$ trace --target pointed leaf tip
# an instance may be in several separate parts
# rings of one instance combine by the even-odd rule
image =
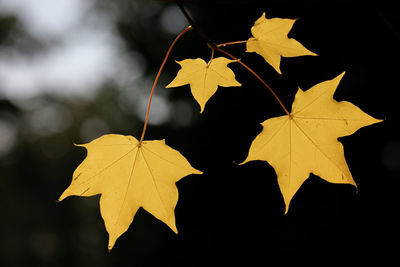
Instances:
[[[336,77],[333,79],[337,79],[341,80],[346,73],[346,71],[344,71],[341,73]]]
[[[285,205],[285,210],[283,215],[287,215],[288,214],[289,206],[290,205]]]

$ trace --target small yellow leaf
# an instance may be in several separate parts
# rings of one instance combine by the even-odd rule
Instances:
[[[251,29],[252,35],[254,36],[247,41],[247,48],[246,52],[255,52],[259,54],[280,74],[281,74],[280,66],[281,56],[288,57],[294,57],[308,55],[318,55],[306,49],[303,45],[293,38],[288,38],[288,34],[292,27],[296,19],[289,19],[275,18],[267,19],[264,12],[261,17],[257,19],[254,25]]]
[[[187,59],[176,62],[181,65],[181,68],[173,81],[165,87],[169,88],[181,86],[188,84],[190,84],[191,91],[193,96],[199,104],[201,108],[200,114],[202,113],[206,103],[209,99],[216,91],[219,86],[225,87],[236,86],[241,86],[241,84],[236,81],[234,73],[227,65],[228,64],[235,61],[223,57],[219,57],[211,60],[208,64],[203,60],[199,58],[195,59]]]
[[[164,140],[144,141],[140,147],[138,140],[131,136],[116,135],[112,134],[100,137],[87,144],[81,145],[87,149],[87,156],[74,172],[71,184],[64,192],[59,199],[60,201],[69,196],[90,196],[101,194],[100,203],[101,214],[104,220],[106,228],[109,234],[109,251],[113,247],[117,238],[125,232],[131,223],[136,212],[141,207],[169,226],[177,234],[174,211],[178,198],[178,193],[175,182],[190,174],[202,174],[199,170],[194,169],[180,153],[166,145]]]
[[[287,213],[291,199],[306,179],[312,173],[331,183],[342,183],[356,185],[345,160],[343,146],[337,138],[353,134],[358,129],[381,121],[374,118],[365,113],[356,106],[348,102],[338,102],[333,99],[333,95],[344,73],[333,79],[320,83],[306,91],[298,90],[292,106],[292,113],[288,116],[282,116],[269,119],[263,122],[263,130],[255,139],[251,145],[247,159],[241,164],[254,160],[263,160],[268,162],[274,169],[278,177],[278,183],[285,202]]]

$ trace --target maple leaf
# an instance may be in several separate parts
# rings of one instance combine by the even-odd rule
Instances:
[[[280,66],[281,56],[288,57],[294,57],[308,55],[318,55],[306,49],[303,45],[293,38],[288,38],[288,34],[292,27],[296,19],[289,19],[275,18],[267,19],[264,12],[260,18],[256,20],[254,25],[251,30],[253,37],[246,42],[247,48],[246,52],[255,52],[259,54],[280,74],[281,74]]]
[[[344,73],[333,79],[322,82],[303,92],[299,87],[292,106],[292,114],[268,119],[262,123],[263,130],[253,141],[247,158],[242,164],[254,160],[263,160],[268,162],[274,169],[278,177],[278,183],[285,202],[287,213],[291,199],[306,179],[312,173],[331,183],[342,183],[356,185],[345,160],[343,146],[337,138],[353,134],[358,129],[381,121],[370,116],[354,105],[346,101],[338,102],[333,99],[333,95]]]
[[[90,196],[101,194],[100,203],[100,209],[109,237],[109,251],[113,247],[117,238],[127,230],[139,208],[142,207],[167,225],[176,233],[174,209],[178,199],[178,193],[175,183],[183,177],[192,174],[200,174],[203,173],[193,168],[179,152],[166,145],[164,140],[144,141],[140,146],[137,139],[131,136],[117,135],[113,134],[103,136],[87,144],[81,145],[87,149],[87,156],[74,172],[71,184],[64,192],[59,199],[60,201],[69,196]]]
[[[221,57],[212,59],[208,64],[202,58],[192,59],[187,59],[177,62],[181,67],[173,81],[165,87],[169,88],[181,86],[188,84],[190,84],[191,91],[193,96],[199,104],[201,109],[200,113],[202,113],[206,103],[209,99],[216,91],[219,86],[225,87],[238,86],[242,85],[236,81],[234,72],[226,65],[236,61]]]

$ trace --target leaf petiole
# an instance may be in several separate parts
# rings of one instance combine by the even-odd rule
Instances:
[[[215,49],[229,57],[235,60],[241,65],[245,68],[254,76],[269,90],[279,103],[280,105],[288,116],[290,116],[290,114],[286,108],[283,103],[272,88],[253,70],[250,67],[234,56],[222,49],[217,46]]]
[[[211,57],[207,65],[207,67],[210,65],[214,57],[215,48],[213,47],[210,49],[212,50],[211,55]]]
[[[193,29],[192,25],[188,25],[184,30],[179,33],[171,44],[169,48],[166,53],[162,63],[159,69],[153,84],[149,99],[146,115],[144,124],[141,137],[138,146],[140,147],[143,141],[145,134],[149,117],[149,115],[152,99],[154,92],[155,88],[161,73],[172,49],[181,36],[187,32],[188,31]]]
[[[220,44],[217,44],[216,47],[224,47],[228,45],[232,45],[236,44],[247,43],[248,41],[249,40],[244,40],[242,41],[238,41],[228,42]]]

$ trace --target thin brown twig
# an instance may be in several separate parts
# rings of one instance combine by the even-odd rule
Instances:
[[[208,67],[210,65],[214,57],[215,48],[213,47],[210,49],[212,50],[210,60],[207,65]]]
[[[290,116],[290,114],[288,110],[286,108],[283,103],[272,88],[253,70],[239,59],[222,49],[218,47],[215,48],[215,49],[231,58],[235,60],[241,65],[245,68],[254,76],[269,90],[279,103],[280,105],[288,116]]]
[[[172,49],[181,36],[188,31],[194,28],[190,25],[187,27],[181,32],[177,36],[171,44],[169,48],[166,53],[162,63],[157,74],[153,84],[149,99],[147,110],[144,124],[141,137],[139,143],[140,147],[142,143],[144,138],[148,122],[150,109],[153,95],[155,90],[155,88],[161,73]]]
[[[378,10],[376,10],[376,11],[381,19],[385,25],[391,32],[398,41],[400,41],[400,34],[390,22],[383,13]]]
[[[243,43],[247,43],[248,40],[244,40],[242,41],[238,41],[228,42],[215,45],[218,47],[223,47],[229,45],[239,44]]]
[[[214,49],[217,50],[222,53],[235,60],[241,65],[245,68],[254,76],[269,90],[279,103],[282,108],[287,115],[290,116],[290,114],[286,108],[283,103],[272,88],[253,70],[247,65],[229,53],[219,47],[225,45],[237,43],[243,43],[247,41],[228,42],[230,43],[228,43],[216,45],[197,25],[194,20],[193,20],[185,9],[183,5],[182,0],[177,0],[177,4],[181,11],[192,26],[195,31],[206,41],[208,46],[212,49],[212,54],[214,51]]]

